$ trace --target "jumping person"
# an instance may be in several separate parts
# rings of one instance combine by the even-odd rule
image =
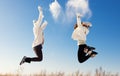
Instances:
[[[98,52],[92,51],[96,49],[93,47],[87,46],[86,41],[86,37],[89,32],[89,28],[91,27],[91,23],[87,22],[81,22],[80,16],[81,16],[78,12],[77,17],[77,24],[74,25],[74,30],[72,34],[72,38],[73,40],[77,40],[78,42],[78,47],[79,45],[78,52],[78,60],[81,64],[82,63],[87,60],[91,57],[95,57],[97,53]]]
[[[42,61],[43,60],[42,47],[42,46],[44,43],[44,38],[43,31],[45,28],[47,24],[47,21],[44,21],[42,24],[42,20],[44,17],[42,10],[43,9],[39,6],[38,5],[39,15],[38,20],[33,20],[33,25],[34,25],[33,29],[34,37],[35,37],[33,42],[32,47],[36,55],[36,57],[28,57],[24,56],[21,61],[20,64],[21,65],[26,62],[29,63],[32,61],[34,62],[37,61],[35,62]]]

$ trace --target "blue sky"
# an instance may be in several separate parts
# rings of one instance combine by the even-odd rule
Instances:
[[[39,72],[42,70],[46,70],[49,72],[65,71],[66,72],[74,72],[77,70],[79,70],[83,72],[93,71],[97,68],[102,67],[106,70],[112,72],[119,72],[120,68],[119,63],[120,65],[120,47],[119,49],[120,41],[120,33],[119,35],[120,29],[120,15],[119,17],[120,9],[119,0],[108,0],[110,1],[104,0],[89,0],[89,8],[91,11],[91,17],[84,17],[81,19],[85,21],[89,21],[92,23],[92,27],[88,36],[87,37],[87,44],[96,47],[96,51],[99,53],[95,58],[91,58],[84,63],[80,64],[77,60],[77,42],[71,39],[71,35],[73,31],[73,26],[76,22],[76,18],[73,16],[70,20],[66,18],[65,13],[67,0],[63,1],[59,0],[57,1],[61,7],[62,12],[61,12],[59,17],[58,19],[54,19],[49,9],[49,6],[54,0],[23,0],[10,0],[12,1],[4,0],[0,0],[0,46],[1,44],[0,51],[0,73],[12,72],[16,73],[16,70],[20,69],[19,63],[22,58],[24,55],[29,56],[35,56],[35,55],[32,49],[32,43],[34,38],[32,28],[33,30],[33,26],[32,21],[38,17],[38,10],[37,8],[39,4],[43,9],[44,17],[44,19],[48,21],[48,24],[44,32],[45,38],[45,43],[43,47],[43,51],[44,59],[42,62],[33,63],[29,64],[25,64],[22,66],[24,74],[25,73],[34,73]],[[88,14],[90,13],[88,10]]]

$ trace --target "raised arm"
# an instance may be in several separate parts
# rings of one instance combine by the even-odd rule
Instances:
[[[81,17],[80,13],[77,13],[76,16],[77,19],[77,23],[78,27],[82,26],[81,23]]]
[[[39,15],[38,20],[33,22],[34,24],[35,25],[40,26],[42,22],[42,20],[44,17],[42,10],[43,9],[39,6],[38,5]]]
[[[47,21],[44,21],[41,26],[41,29],[44,30],[48,23]]]

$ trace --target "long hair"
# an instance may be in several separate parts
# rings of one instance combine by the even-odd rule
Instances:
[[[74,30],[75,29],[78,27],[77,22],[74,26]]]

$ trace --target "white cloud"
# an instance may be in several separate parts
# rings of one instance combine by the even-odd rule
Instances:
[[[57,0],[56,0],[49,5],[50,8],[49,9],[52,15],[55,20],[59,17],[61,11],[61,7]]]
[[[90,17],[91,16],[91,12],[89,6],[88,0],[68,0],[67,4],[66,5],[66,13],[67,17],[71,17],[71,18],[75,16],[76,13],[80,13],[84,18],[86,15]]]
[[[89,0],[68,0],[66,4],[66,8],[64,12],[62,9],[60,8],[62,8],[58,2],[57,0],[56,0],[49,5],[50,8],[49,9],[54,19],[56,20],[60,17],[62,17],[63,20],[66,20],[71,21],[76,15],[76,13],[79,13],[83,16],[81,17],[86,17],[87,15],[87,18],[91,17],[91,11],[89,7]]]

